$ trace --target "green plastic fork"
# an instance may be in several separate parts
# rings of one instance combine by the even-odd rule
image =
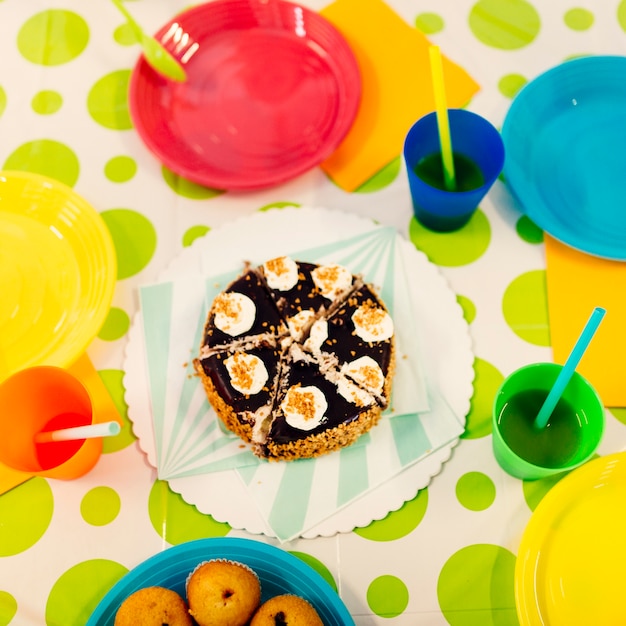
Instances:
[[[160,74],[174,81],[182,82],[186,80],[186,73],[179,61],[158,41],[153,37],[147,34],[136,21],[123,5],[122,0],[112,0],[113,4],[119,9],[126,19],[143,49],[143,53],[146,61],[152,68]]]

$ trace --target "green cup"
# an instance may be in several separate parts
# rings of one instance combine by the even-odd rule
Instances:
[[[537,363],[520,368],[509,375],[502,383],[495,396],[492,417],[492,437],[494,454],[500,466],[509,474],[520,479],[534,480],[562,472],[569,471],[583,464],[593,456],[601,442],[605,423],[605,411],[601,400],[594,388],[582,375],[575,371],[545,428],[539,429],[534,426],[534,420],[562,368],[558,363]]]

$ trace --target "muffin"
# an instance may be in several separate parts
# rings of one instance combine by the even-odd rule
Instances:
[[[187,600],[189,604],[189,612],[199,626],[243,626],[249,623],[250,619],[260,604],[261,598],[260,582],[255,572],[242,563],[221,559],[215,559],[200,564],[187,578]]]
[[[298,596],[290,594],[284,594],[271,598],[262,604],[253,617],[250,626],[324,626],[322,621],[319,615],[312,605],[304,599]]]
[[[157,586],[142,588],[135,592],[123,601],[118,610],[115,617],[114,626],[194,626],[189,614],[187,605],[181,596],[173,590]]]

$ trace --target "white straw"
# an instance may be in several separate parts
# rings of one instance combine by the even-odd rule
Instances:
[[[40,432],[35,435],[35,443],[44,443],[85,439],[111,436],[120,433],[120,426],[118,422],[114,421],[100,423],[46,432]]]

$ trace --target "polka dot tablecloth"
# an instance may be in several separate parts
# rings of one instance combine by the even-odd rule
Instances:
[[[122,367],[129,328],[138,306],[137,287],[155,280],[168,263],[197,238],[231,220],[262,210],[304,205],[351,212],[394,226],[438,266],[456,294],[469,324],[475,356],[474,393],[464,435],[443,469],[413,500],[371,525],[331,537],[295,540],[281,545],[319,570],[339,592],[358,626],[517,625],[513,588],[514,569],[520,538],[532,512],[556,479],[525,483],[501,472],[491,454],[490,409],[495,391],[505,375],[522,364],[552,359],[547,310],[543,233],[521,214],[502,181],[498,181],[468,226],[452,234],[434,234],[413,221],[407,182],[399,157],[354,193],[342,192],[318,167],[284,185],[255,193],[230,193],[202,187],[182,179],[158,163],[133,130],[126,99],[128,80],[139,51],[131,32],[111,4],[78,0],[0,0],[0,168],[37,172],[66,183],[98,209],[110,231],[118,257],[117,285],[110,313],[88,353],[126,422],[122,434],[105,442],[105,453],[91,473],[71,483],[35,477],[0,497],[0,625],[35,626],[72,626],[82,624],[111,585],[144,559],[172,545],[201,537],[250,536],[199,512],[158,479],[138,447],[127,420]],[[585,54],[622,54],[626,44],[626,0],[388,0],[388,4],[410,25],[423,32],[482,86],[468,106],[500,126],[513,96],[528,80],[566,59]],[[188,4],[181,0],[138,0],[126,4],[151,33]],[[626,409],[607,409],[607,429],[599,455],[626,447]],[[309,0],[304,5],[320,11],[326,2]]]

